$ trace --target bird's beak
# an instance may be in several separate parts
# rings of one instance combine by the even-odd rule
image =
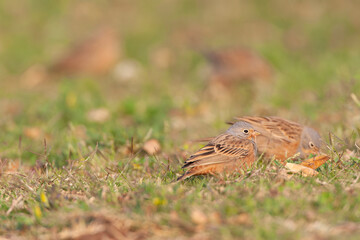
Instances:
[[[256,136],[260,135],[262,134],[258,131],[254,130],[253,135]]]
[[[250,129],[250,133],[249,136],[251,137],[255,137],[261,134],[261,133],[253,129]]]
[[[316,153],[316,155],[326,155],[323,150],[324,149],[315,147],[314,150]]]

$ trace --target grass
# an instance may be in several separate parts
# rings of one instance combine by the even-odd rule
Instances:
[[[0,2],[0,114],[0,129],[2,133],[0,149],[0,235],[9,238],[82,238],[102,235],[140,239],[221,239],[319,239],[357,239],[360,231],[359,154],[360,114],[360,106],[350,97],[352,93],[360,99],[358,28],[359,19],[356,6],[336,1],[324,3],[308,1],[285,2],[279,1],[229,1],[227,5],[213,0],[207,3],[181,0],[175,1],[116,3],[105,1],[40,1],[18,1]],[[289,176],[279,164],[260,158],[256,165],[245,174],[221,178],[207,177],[195,177],[180,183],[172,183],[182,172],[181,166],[186,157],[202,146],[189,140],[217,135],[226,128],[225,121],[240,115],[277,115],[316,127],[331,148],[328,152],[333,158],[317,170],[321,173],[315,177]],[[22,72],[37,63],[47,67],[72,42],[104,22],[114,26],[122,37],[123,47],[123,59],[133,60],[139,65],[140,73],[133,81],[120,82],[112,74],[99,76],[58,77],[31,88],[23,82]],[[243,85],[219,98],[209,97],[204,74],[207,64],[197,49],[210,49],[242,45],[257,50],[273,67],[276,76],[270,87]],[[171,58],[167,67],[161,68],[152,60],[153,53],[162,48],[169,50]],[[147,140],[156,138],[162,147],[158,155],[149,155],[141,149]],[[101,122],[92,122],[88,112],[104,107],[109,113],[109,118]]]

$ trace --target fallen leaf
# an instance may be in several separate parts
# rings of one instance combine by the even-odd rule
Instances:
[[[210,222],[214,223],[219,224],[222,222],[222,218],[220,213],[218,212],[212,212],[209,216]]]
[[[330,157],[326,155],[322,155],[314,157],[313,157],[306,160],[301,163],[300,165],[310,168],[315,170],[316,169],[320,167],[322,165],[327,161],[331,158]]]
[[[318,172],[308,167],[293,163],[286,163],[285,167],[291,171],[291,172],[296,173],[300,173],[304,176],[314,176],[318,175]]]
[[[147,141],[146,141],[143,147],[144,151],[146,151],[149,155],[153,155],[159,153],[161,151],[161,147],[159,141],[155,139],[151,139]]]
[[[240,225],[251,225],[252,222],[250,218],[249,214],[245,213],[241,213],[241,214],[231,217],[229,220],[230,223]]]
[[[201,211],[197,209],[196,209],[191,212],[191,218],[194,223],[199,225],[203,225],[203,224],[207,223],[208,220],[206,215]]]
[[[104,108],[97,108],[99,109],[94,109],[89,111],[87,114],[87,119],[92,122],[103,123],[107,121],[110,117],[110,113],[108,109]]]
[[[40,128],[36,127],[29,127],[24,129],[24,134],[25,136],[35,140],[41,139],[44,135],[43,131]]]

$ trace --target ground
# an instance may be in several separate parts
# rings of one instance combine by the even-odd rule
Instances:
[[[359,3],[355,1],[232,1],[193,1],[187,0],[165,1],[31,1],[16,0],[0,2],[0,142],[0,236],[16,239],[97,239],[102,235],[110,238],[145,239],[344,239],[357,239],[360,232],[359,150],[360,142],[360,66]],[[259,158],[255,166],[242,174],[221,177],[205,176],[192,178],[182,182],[173,182],[184,171],[180,168],[185,159],[202,145],[191,140],[214,136],[227,129],[225,122],[242,115],[276,115],[317,128],[328,146],[326,151],[332,158],[317,170],[319,174],[315,177],[288,174],[278,161]],[[122,50],[117,65],[105,74],[54,75],[43,72],[73,44],[86,37],[95,29],[110,24],[115,30]],[[273,78],[268,82],[244,82],[228,89],[208,84],[209,66],[202,51],[243,46],[261,55],[273,69]],[[151,138],[150,147],[159,143],[160,152],[150,153],[142,150]]]

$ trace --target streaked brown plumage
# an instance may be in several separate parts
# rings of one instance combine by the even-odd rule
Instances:
[[[89,38],[79,43],[75,46],[53,65],[50,69],[51,72],[62,74],[80,74],[99,75],[108,73],[115,65],[119,57],[119,51],[120,49],[119,42],[115,34],[114,30],[108,27],[105,27],[96,32]]]
[[[212,73],[210,79],[212,81],[218,82],[224,85],[231,85],[237,81],[252,80],[256,80],[269,81],[273,75],[272,70],[269,64],[261,57],[253,51],[245,48],[237,48],[233,49],[229,49],[210,52],[205,52],[204,54],[212,66]]]
[[[317,131],[309,127],[278,117],[236,117],[236,121],[244,121],[250,124],[253,128],[261,133],[261,134],[256,140],[257,147],[260,154],[264,154],[264,156],[269,158],[274,157],[279,160],[284,161],[288,158],[293,156],[299,152],[301,158],[305,158],[311,154],[315,155],[319,153],[321,145],[321,138]]]
[[[178,178],[179,181],[195,175],[226,173],[231,173],[236,172],[251,166],[256,159],[256,146],[254,140],[253,140],[258,133],[250,125],[245,122],[238,122],[233,125],[224,133],[211,140],[208,144],[192,155],[185,161],[183,168],[188,169],[185,174]]]

